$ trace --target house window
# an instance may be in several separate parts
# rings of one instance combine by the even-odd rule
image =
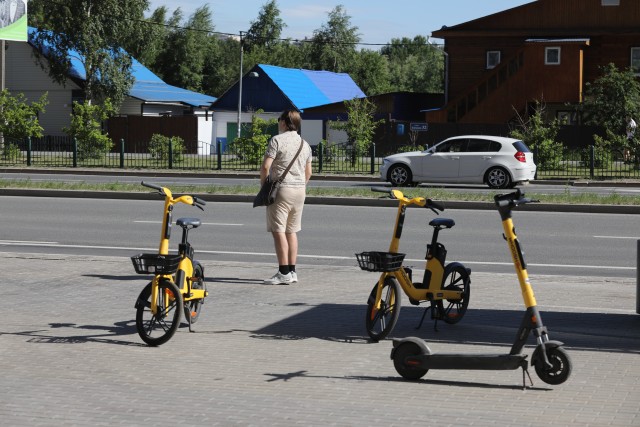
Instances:
[[[546,47],[545,50],[545,64],[548,65],[559,65],[560,63],[560,58],[561,48],[559,47]]]
[[[640,75],[640,47],[632,47],[631,49],[631,53],[630,66],[637,76]]]
[[[488,69],[492,69],[496,67],[500,62],[501,58],[501,54],[500,51],[487,51],[486,58],[486,68]]]

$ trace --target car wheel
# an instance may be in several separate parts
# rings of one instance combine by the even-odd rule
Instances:
[[[398,164],[393,166],[389,169],[388,176],[388,180],[392,185],[397,186],[407,186],[412,184],[412,174],[409,168],[405,165]]]
[[[485,181],[490,188],[495,189],[499,189],[510,188],[512,181],[511,177],[508,171],[501,167],[493,167],[486,172]]]

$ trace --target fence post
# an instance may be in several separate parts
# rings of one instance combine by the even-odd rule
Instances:
[[[372,142],[371,147],[371,168],[370,170],[372,175],[375,174],[375,143]]]
[[[591,179],[594,179],[595,159],[595,145],[590,145],[590,175]]]
[[[216,140],[216,146],[217,166],[217,170],[221,170],[222,168],[222,157],[221,159],[222,153],[221,154],[222,148],[222,141],[218,140]]]
[[[125,142],[124,138],[121,138],[120,143],[121,141],[120,150],[120,168],[124,168],[125,152]]]
[[[322,172],[323,168],[323,155],[324,149],[322,141],[320,141],[317,146],[318,166],[318,173]]]
[[[27,166],[31,166],[32,162],[32,144],[31,137],[27,137]]]
[[[168,168],[171,169],[172,169],[173,165],[173,151],[172,142],[173,142],[172,138],[169,139],[168,154]]]
[[[73,140],[73,166],[74,168],[77,167],[78,148],[78,145],[77,138],[74,137]]]

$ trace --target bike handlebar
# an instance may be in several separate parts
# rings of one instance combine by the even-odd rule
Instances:
[[[167,195],[164,191],[163,187],[150,183],[142,181],[141,184],[142,185],[149,188],[157,190],[161,195]],[[190,197],[193,199],[193,205],[194,205],[202,210],[201,206],[205,206],[207,202],[200,198],[193,196]]]
[[[444,205],[440,202],[435,201],[429,198],[425,199],[425,203],[424,207],[433,210],[436,214],[439,213],[435,210],[443,211],[445,210]],[[389,194],[390,198],[397,199],[396,194],[395,196],[394,191],[398,192],[408,201],[414,199],[409,199],[403,194],[397,190],[390,189],[386,187],[371,187],[371,191],[376,192],[380,192]]]
[[[536,203],[540,201],[525,197],[524,192],[523,194],[519,188],[515,192],[504,194],[499,194],[494,196],[494,200],[498,208],[516,207],[522,205],[529,203]]]

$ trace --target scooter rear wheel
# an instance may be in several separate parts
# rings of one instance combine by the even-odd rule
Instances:
[[[411,356],[417,356],[425,353],[422,348],[414,342],[410,341],[401,343],[397,348],[394,349],[393,360],[396,371],[404,378],[410,380],[416,380],[422,378],[428,371],[428,369],[422,368],[406,364],[405,359]]]
[[[387,277],[383,285],[379,310],[375,308],[376,293],[378,284],[376,283],[373,288],[368,299],[366,317],[366,325],[367,331],[371,339],[376,342],[385,338],[393,329],[398,319],[401,305],[400,294],[400,286],[396,279],[392,277]]]
[[[547,369],[544,365],[544,359],[541,357],[537,358],[537,362],[535,364],[535,369],[536,373],[541,380],[547,384],[556,385],[564,383],[569,377],[572,371],[572,363],[568,353],[561,347],[553,347],[546,350],[547,357],[553,368]]]

